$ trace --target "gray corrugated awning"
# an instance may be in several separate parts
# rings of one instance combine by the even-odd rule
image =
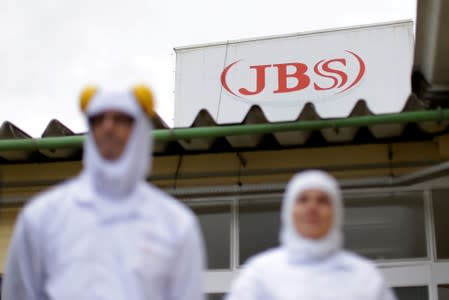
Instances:
[[[155,155],[168,155],[188,153],[200,153],[233,152],[253,150],[282,149],[304,147],[323,147],[331,145],[346,144],[376,143],[391,140],[417,140],[430,139],[434,136],[444,133],[448,130],[449,121],[442,119],[423,122],[394,122],[355,126],[326,126],[320,129],[310,130],[300,130],[234,135],[230,134],[216,135],[206,135],[196,138],[156,139],[154,150]],[[81,160],[81,145],[79,142],[75,147],[65,147],[26,149],[0,150],[0,157],[4,163],[51,161],[66,160]],[[5,121],[0,128],[0,143],[13,140],[34,141],[28,134],[10,122]],[[51,120],[41,137],[45,139],[49,137],[70,137],[78,136],[58,120]],[[207,111],[199,111],[190,129],[198,128],[216,130],[230,125],[217,125]],[[235,124],[249,127],[256,124],[276,124],[268,122],[259,106],[254,106],[250,110],[241,124]],[[323,120],[315,111],[313,105],[309,104],[305,107],[296,120],[297,123]],[[374,116],[367,107],[364,101],[360,100],[346,119]],[[414,96],[410,96],[402,113],[425,111],[426,105]],[[157,114],[152,120],[156,131],[176,131],[176,129],[170,129]],[[326,120],[336,122],[342,119]]]

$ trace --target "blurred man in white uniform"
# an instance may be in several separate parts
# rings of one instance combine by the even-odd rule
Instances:
[[[342,249],[342,235],[343,209],[341,191],[335,179],[322,171],[307,171],[297,175],[289,182],[284,196],[282,210],[281,246],[257,255],[249,260],[234,283],[226,299],[231,300],[296,300],[301,299],[316,300],[395,300],[394,296],[390,289],[386,287],[383,277],[373,264],[367,260]]]
[[[89,132],[84,143],[83,170],[79,176],[36,197],[24,208],[17,221],[11,242],[3,281],[2,300],[194,300],[203,299],[202,275],[204,259],[202,238],[196,218],[185,206],[145,181],[151,162],[152,139],[149,115],[153,113],[152,94],[148,88],[140,86],[130,91],[120,92],[106,92],[90,88],[85,90],[81,97],[81,105],[89,124]]]

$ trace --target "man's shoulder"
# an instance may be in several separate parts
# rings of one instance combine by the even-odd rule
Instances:
[[[281,247],[271,248],[266,250],[251,257],[245,262],[244,267],[259,269],[271,268],[274,266],[281,266],[283,261],[284,263],[286,259],[286,252],[284,248],[280,246]]]
[[[185,224],[186,222],[191,223],[196,219],[194,214],[190,208],[179,200],[168,194],[154,185],[148,183],[144,183],[141,187],[148,201],[145,202],[149,210],[154,211],[152,210],[157,209],[158,214],[162,214],[166,218]]]
[[[346,266],[350,268],[355,271],[357,271],[363,273],[368,273],[372,275],[376,275],[380,276],[380,273],[376,266],[373,262],[368,259],[357,254],[349,251],[342,251],[339,255],[339,261],[343,263]]]
[[[22,211],[22,215],[26,218],[32,220],[38,218],[45,218],[47,214],[54,214],[62,207],[66,204],[64,199],[66,199],[70,189],[76,184],[76,179],[71,179],[47,189],[39,193],[31,198],[25,205]]]

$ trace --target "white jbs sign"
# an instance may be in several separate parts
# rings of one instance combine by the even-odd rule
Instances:
[[[175,127],[189,127],[200,110],[206,109],[218,123],[238,123],[242,121],[251,106],[257,105],[261,107],[267,119],[273,122],[295,120],[306,103],[312,103],[321,117],[347,117],[357,101],[363,99],[374,114],[385,113],[401,111],[411,91],[410,80],[413,57],[413,26],[411,21],[400,22],[322,32],[291,35],[176,49],[177,54],[175,116]]]

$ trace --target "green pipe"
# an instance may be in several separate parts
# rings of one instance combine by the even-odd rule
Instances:
[[[449,120],[449,109],[437,109],[439,110],[407,112],[390,114],[364,116],[336,119],[331,119],[274,123],[254,124],[225,125],[205,127],[162,129],[153,131],[153,136],[156,141],[164,141],[188,139],[203,138],[212,138],[230,136],[256,134],[264,134],[280,132],[318,130],[328,128],[340,128],[357,127],[381,124],[395,124],[417,122]],[[84,135],[75,135],[77,136],[57,137],[51,137],[32,139],[16,139],[0,140],[0,151],[35,151],[53,149],[60,149],[81,148],[84,140]]]

